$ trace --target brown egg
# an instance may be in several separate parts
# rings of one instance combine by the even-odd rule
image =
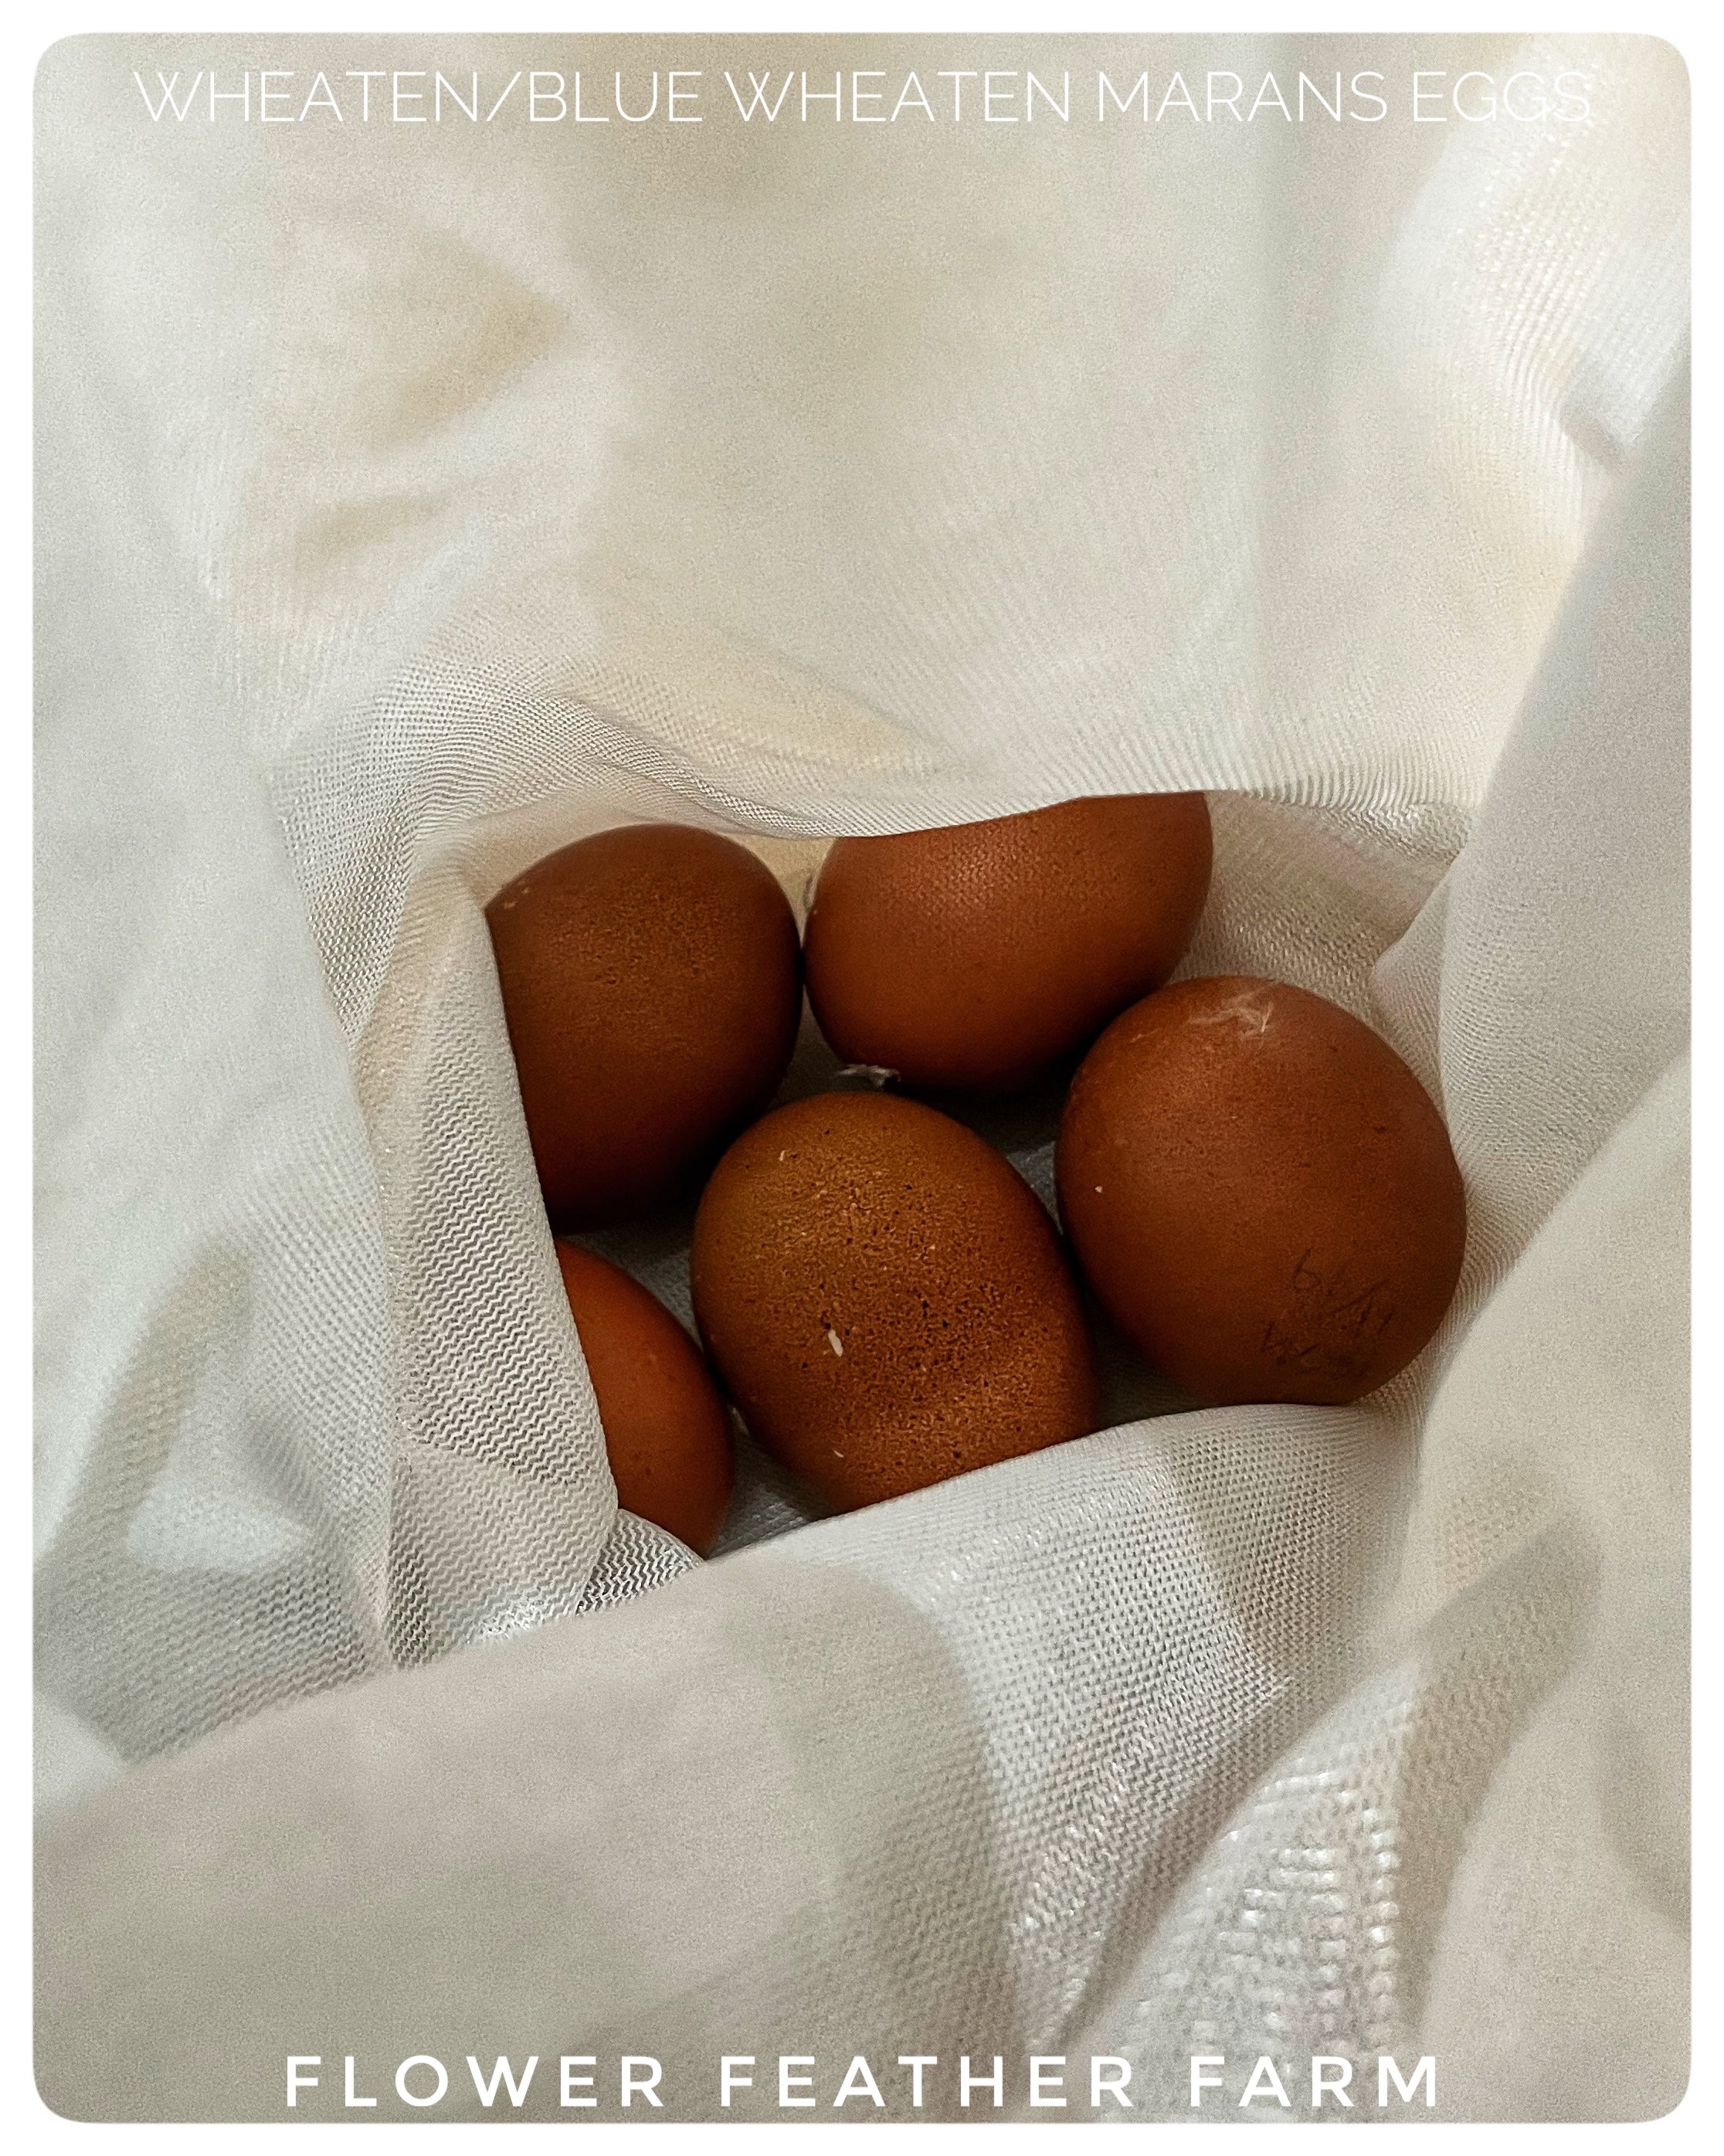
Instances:
[[[1115,1013],[1168,978],[1188,946],[1209,885],[1212,848],[1208,808],[1200,793],[1090,798],[957,828],[835,841],[822,868],[803,937],[810,1005],[830,1045],[849,1062],[889,1068],[910,1085],[942,1089],[1009,1091],[1089,1041]]]
[[[1229,976],[1189,979],[1146,998],[1115,1020],[1078,1069],[1064,1114],[1055,1155],[1061,1215],[1084,1273],[1116,1322],[1158,1368],[1206,1402],[1348,1402],[1376,1388],[1403,1368],[1430,1339],[1451,1299],[1462,1262],[1466,1227],[1463,1184],[1440,1114],[1406,1065],[1374,1032],[1332,1003],[1283,983]]]
[[[772,1097],[792,1055],[800,1013],[799,956],[794,915],[772,875],[751,852],[728,839],[691,827],[664,824],[620,827],[579,841],[539,861],[499,892],[485,909],[529,1135],[548,1212],[558,1224],[592,1225],[669,1196],[706,1166],[726,1138]]]
[[[700,1202],[690,1259],[695,1317],[716,1367],[754,1435],[830,1505],[843,1510],[873,1502],[1086,1433],[1094,1425],[1095,1402],[1089,1344],[1076,1287],[1046,1212],[1006,1159],[964,1127],[926,1106],[883,1093],[835,1092],[776,1110],[735,1142],[718,1165]]]
[[[561,1238],[555,1245],[566,1291],[598,1404],[619,1504],[664,1529],[705,1555],[722,1524],[732,1485],[732,1456],[727,1413],[700,1354],[680,1324],[647,1290],[613,1265]]]

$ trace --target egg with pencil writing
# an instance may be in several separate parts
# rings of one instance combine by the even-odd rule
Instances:
[[[1395,1376],[1429,1342],[1452,1299],[1467,1237],[1464,1185],[1440,1113],[1412,1071],[1378,1034],[1332,1002],[1285,983],[1243,977],[1190,978],[1141,1000],[1115,1021],[1087,1055],[1071,1085],[1056,1145],[1058,1203],[1080,1268],[1110,1314],[1157,1368],[1206,1403],[1353,1401]]]

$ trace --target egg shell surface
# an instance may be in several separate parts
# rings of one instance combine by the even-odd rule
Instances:
[[[684,1328],[651,1293],[620,1269],[573,1243],[558,1238],[555,1250],[603,1424],[608,1455],[620,1506],[672,1533],[704,1556],[717,1536],[730,1499],[734,1463],[727,1411],[700,1353]]]
[[[825,1502],[839,1510],[869,1504],[1085,1434],[1095,1425],[1095,1383],[1080,1296],[1049,1215],[1011,1165],[975,1133],[931,1108],[887,1093],[835,1091],[781,1106],[736,1139],[719,1163],[700,1201],[690,1270],[695,1317],[714,1365],[755,1436]]]
[[[582,839],[537,862],[498,892],[485,909],[525,1117],[546,1209],[557,1226],[593,1226],[663,1201],[696,1178],[731,1134],[770,1100],[790,1060],[800,1014],[800,957],[794,915],[774,876],[746,847],[694,826],[652,823],[619,828]]]
[[[834,841],[822,866],[803,937],[810,1005],[830,1045],[848,1062],[890,1069],[907,1084],[931,1089],[1007,1091],[1025,1085],[1060,1056],[1083,1047],[1117,1011],[1168,978],[1188,946],[1207,894],[1212,867],[1211,824],[1205,797],[1190,793],[1094,798],[953,828]]]
[[[1285,983],[1244,977],[1189,978],[1144,998],[1112,1023],[1077,1070],[1061,1121],[1055,1161],[1060,1215],[1083,1274],[1119,1327],[1161,1370],[1205,1402],[1348,1403],[1400,1372],[1430,1339],[1452,1298],[1465,1254],[1466,1218],[1463,1183],[1440,1113],[1412,1071],[1378,1034],[1332,1002]]]

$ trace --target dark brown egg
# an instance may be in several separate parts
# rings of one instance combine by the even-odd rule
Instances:
[[[582,1248],[559,1238],[555,1248],[603,1425],[619,1505],[674,1534],[704,1556],[722,1523],[731,1490],[732,1456],[727,1413],[703,1359],[684,1328],[649,1291],[621,1270]]]
[[[706,1166],[726,1138],[772,1097],[792,1055],[800,1011],[799,952],[793,913],[772,873],[741,844],[708,831],[670,824],[625,826],[581,840],[536,863],[497,894],[485,908],[527,1128],[547,1209],[557,1224],[593,1225],[669,1196]]]
[[[844,1510],[879,1501],[1086,1433],[1095,1416],[1090,1349],[1078,1293],[1048,1214],[1006,1159],[967,1129],[926,1106],[885,1094],[825,1094],[777,1109],[736,1140],[719,1163],[700,1202],[690,1258],[695,1317],[716,1367],[754,1435],[830,1505]]]
[[[1430,1339],[1450,1301],[1460,1269],[1466,1229],[1463,1184],[1440,1114],[1409,1069],[1377,1034],[1331,1002],[1282,983],[1231,976],[1189,979],[1146,998],[1115,1020],[1078,1069],[1064,1115],[1055,1156],[1060,1214],[1083,1272],[1116,1322],[1157,1367],[1206,1402],[1347,1402],[1373,1389],[1403,1368]]]
[[[940,1089],[1010,1091],[1086,1042],[1121,1009],[1167,979],[1187,949],[1205,899],[1211,871],[1211,829],[1203,795],[1185,793],[1086,798],[993,821],[893,836],[838,839],[821,870],[804,938],[810,1005],[829,1044],[847,1062],[889,1068],[911,1085]]]

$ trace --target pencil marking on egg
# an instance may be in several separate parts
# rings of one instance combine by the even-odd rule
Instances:
[[[1231,1022],[1236,1024],[1243,1034],[1259,1037],[1267,1031],[1274,1016],[1274,1001],[1248,988],[1212,1009],[1195,1010],[1188,1015],[1188,1023],[1195,1025],[1212,1025]]]

